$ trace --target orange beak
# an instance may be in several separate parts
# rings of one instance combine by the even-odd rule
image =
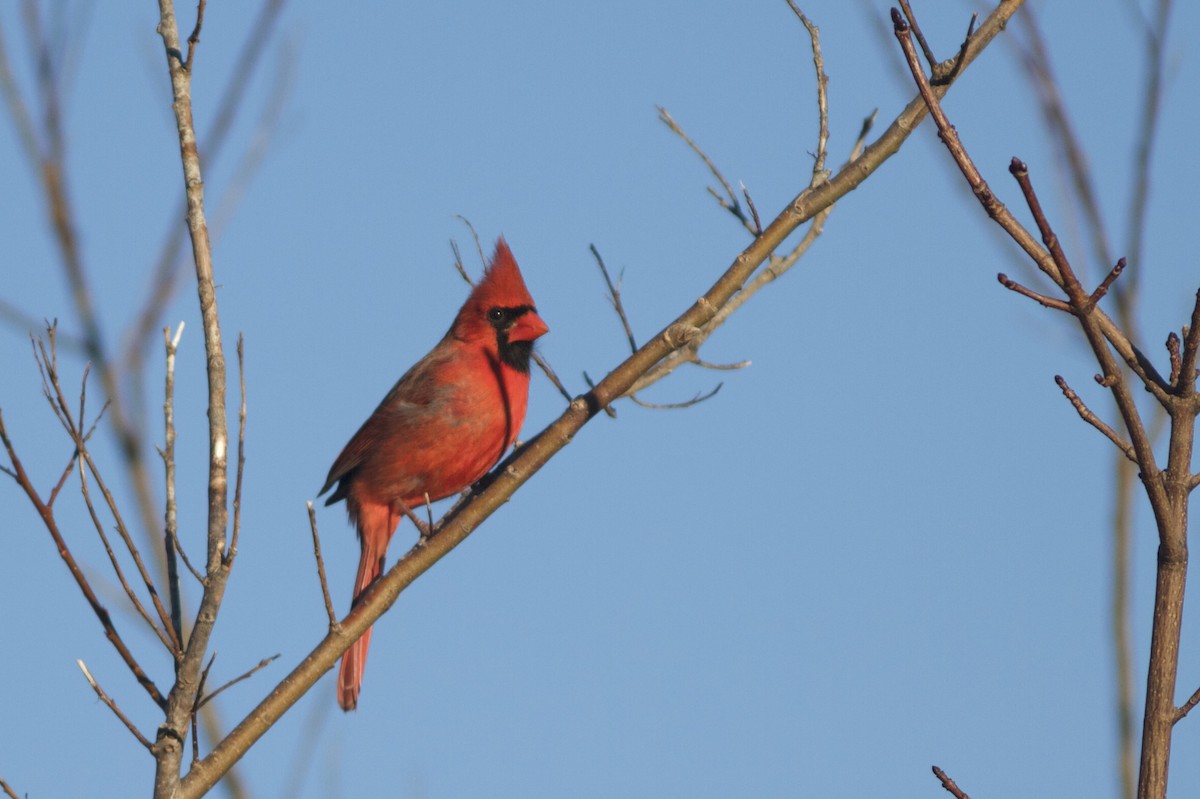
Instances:
[[[531,310],[519,316],[508,334],[509,341],[514,342],[528,341],[532,342],[549,331],[548,327],[535,311]]]

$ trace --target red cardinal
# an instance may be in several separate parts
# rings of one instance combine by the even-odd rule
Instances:
[[[382,573],[387,546],[403,513],[401,503],[410,509],[460,492],[484,476],[513,444],[526,414],[532,342],[549,330],[538,314],[508,245],[500,238],[489,266],[458,313],[446,336],[399,380],[336,458],[320,495],[338,483],[325,505],[346,499],[348,516],[357,529],[362,550],[354,590],[354,601]],[[370,627],[343,655],[338,677],[338,703],[349,712],[357,705],[371,634]]]

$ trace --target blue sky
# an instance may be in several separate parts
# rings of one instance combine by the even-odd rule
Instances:
[[[647,401],[674,402],[724,382],[716,398],[681,412],[618,406],[618,419],[598,418],[469,540],[410,588],[376,628],[359,712],[341,715],[328,677],[245,757],[239,770],[255,796],[939,796],[929,765],[940,764],[973,796],[1116,795],[1107,606],[1110,445],[1076,417],[1051,380],[1061,373],[1099,413],[1108,409],[1076,326],[997,285],[996,272],[1022,273],[927,127],[833,212],[822,238],[795,269],[755,298],[704,347],[710,362],[753,361],[737,373],[685,369],[647,392]],[[487,241],[505,234],[551,332],[538,345],[575,393],[628,353],[587,245],[623,276],[624,300],[639,341],[658,331],[714,281],[749,238],[706,194],[706,169],[655,117],[662,104],[771,218],[808,182],[817,133],[809,40],[785,3],[394,4],[365,11],[299,0],[287,4],[226,151],[205,173],[225,335],[246,335],[249,418],[241,550],[215,636],[217,683],[278,652],[281,659],[219,700],[226,724],[237,722],[322,637],[325,625],[305,511],[337,452],[398,376],[442,336],[465,293],[447,242],[456,237],[477,272],[464,215]],[[0,776],[29,796],[126,796],[148,789],[153,762],[95,698],[74,665],[79,657],[148,735],[156,712],[113,655],[34,513],[9,480],[0,480],[3,527]],[[65,101],[72,199],[106,337],[117,346],[176,211],[181,179],[153,3],[72,7],[78,64]],[[1078,18],[1058,4],[1035,3],[1118,250],[1122,253],[1140,89],[1138,43],[1128,3],[1107,1]],[[1144,350],[1164,363],[1160,341],[1187,319],[1200,273],[1190,244],[1199,167],[1192,153],[1200,64],[1184,33],[1198,29],[1200,10],[1178,4],[1142,269]],[[952,91],[945,108],[1001,199],[1027,220],[1006,166],[1013,154],[1025,159],[1077,263],[1095,280],[1103,271],[1073,232],[1036,100],[1002,36]],[[912,96],[882,3],[805,3],[821,31],[829,81],[830,161],[843,161],[864,117],[877,107],[882,128]],[[8,122],[0,126],[0,240],[5,241],[3,300],[77,330],[36,184]],[[181,528],[190,551],[201,551],[206,444],[202,343],[195,295],[184,289],[163,313],[163,324],[184,322],[177,391]],[[55,479],[70,450],[43,401],[24,329],[0,327],[0,409],[20,451],[41,487]],[[242,4],[210,3],[196,59],[194,93],[201,142],[251,22]],[[129,639],[162,685],[170,664],[113,591],[77,494],[63,499],[60,517]],[[231,216],[218,220],[281,63],[291,63],[291,89],[267,152]],[[340,506],[318,512],[336,606],[347,609],[358,549]],[[1155,537],[1140,497],[1134,576],[1138,676],[1146,661]],[[967,5],[921,3],[916,10],[939,56],[949,56],[966,30]],[[1184,794],[1200,785],[1198,718],[1177,726],[1172,785]],[[1180,699],[1200,684],[1200,627],[1185,613]],[[564,400],[535,376],[525,432],[532,435],[562,411]],[[0,7],[13,68],[31,88],[18,7]],[[154,363],[147,425],[158,442],[161,364]],[[94,449],[127,497],[107,430]],[[83,362],[64,352],[64,373],[77,383]],[[406,524],[392,546],[398,555],[413,536]]]

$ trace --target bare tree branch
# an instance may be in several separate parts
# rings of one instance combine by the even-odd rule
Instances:
[[[968,795],[958,787],[954,780],[949,777],[942,769],[937,766],[933,766],[932,769],[944,789],[957,799],[970,799]]]
[[[329,590],[326,575],[320,543],[315,512],[312,501],[306,503],[313,540],[315,557],[320,585],[329,620],[329,629],[333,632],[338,626],[338,621]]]
[[[276,654],[263,659],[256,665],[237,677],[229,681],[210,693],[206,695],[198,702],[197,709],[202,707],[228,688],[247,679],[279,658],[281,654]]]
[[[1018,182],[1041,233],[1045,249],[1040,248],[995,197],[962,146],[923,73],[909,33],[909,27],[898,11],[892,10],[894,29],[913,77],[934,118],[942,140],[985,210],[1064,292],[1103,372],[1098,381],[1109,387],[1127,431],[1158,530],[1159,543],[1149,669],[1147,675],[1138,794],[1141,799],[1166,799],[1172,729],[1178,715],[1173,700],[1178,671],[1181,624],[1187,566],[1187,501],[1193,476],[1190,471],[1197,413],[1194,373],[1180,373],[1185,386],[1167,385],[1151,364],[1129,342],[1128,335],[1098,310],[1080,284],[1042,210],[1024,164],[1014,158],[1009,169]],[[1109,348],[1110,342],[1171,417],[1166,470],[1160,470],[1126,378]]]
[[[233,561],[224,557],[228,548],[228,435],[226,406],[226,365],[218,312],[211,249],[204,209],[204,186],[191,106],[191,72],[184,66],[173,0],[159,0],[159,33],[162,37],[171,84],[187,206],[187,214],[205,344],[208,384],[209,452],[207,547],[204,590],[187,644],[177,670],[177,678],[168,697],[164,722],[160,725],[154,747],[157,768],[154,795],[158,799],[177,796],[183,744],[196,707],[202,663],[220,608]]]
[[[609,293],[609,299],[619,317],[627,338],[631,352],[636,352],[638,347],[622,302],[620,292],[620,280],[614,285],[604,262],[595,245],[590,243],[589,248],[600,270]]]
[[[44,503],[34,487],[15,449],[4,424],[2,411],[0,413],[0,442],[5,448],[11,468],[4,470],[12,475],[38,513],[55,543],[57,550],[104,630],[105,634],[138,682],[147,692],[155,703],[161,707],[165,707],[166,701],[152,680],[147,676],[117,631],[107,610],[100,602],[62,535],[59,529],[52,509]]]
[[[102,702],[110,709],[143,746],[149,750],[152,746],[150,742],[137,728],[133,723],[120,709],[115,702],[98,684],[91,674],[82,660],[75,660],[86,679]]]
[[[1061,376],[1055,375],[1055,382],[1083,420],[1094,427],[1113,443],[1132,463],[1137,464],[1137,457],[1133,447],[1123,439],[1108,425],[1094,414]]]
[[[6,795],[12,799],[21,799],[8,783],[1,778],[0,779],[0,790],[3,790]]]
[[[225,563],[230,566],[236,556],[240,529],[243,477],[245,465],[245,437],[247,410],[244,364],[244,337],[239,333],[236,348],[238,363],[240,397],[237,454],[237,463],[235,477],[235,489],[233,503],[233,530],[230,545],[225,555]]]
[[[1191,696],[1184,705],[1178,708],[1175,716],[1174,723],[1177,723],[1187,716],[1190,711],[1198,704],[1200,704],[1200,688],[1198,688]]]

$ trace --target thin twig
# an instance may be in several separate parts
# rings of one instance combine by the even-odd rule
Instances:
[[[818,28],[801,10],[793,0],[787,0],[788,4],[799,19],[809,34],[817,85],[817,100],[819,116],[817,150],[813,167],[813,180],[810,185],[815,186],[829,178],[825,171],[826,151],[829,136],[827,91],[828,79],[824,66]]]
[[[199,42],[206,5],[206,0],[199,0],[198,4],[196,21],[195,26],[191,34],[187,39],[188,47],[188,51],[186,60],[183,65],[183,69],[188,72],[191,72],[196,46]]]
[[[244,342],[243,335],[239,333],[236,349],[237,353],[240,395],[237,459],[235,478],[235,489],[233,503],[233,530],[230,544],[225,555],[226,564],[231,566],[236,555],[240,528],[243,477],[245,465],[245,438],[247,411],[244,363]]]
[[[940,782],[943,788],[957,799],[969,799],[969,796],[957,786],[957,785],[942,769],[935,765],[932,768],[933,772]]]
[[[747,360],[723,364],[712,363],[698,358],[693,362],[699,367],[712,370],[727,371],[743,369],[751,365],[753,361]]]
[[[470,220],[466,217],[462,215],[456,215],[455,218],[459,219],[468,229],[471,234],[482,267],[487,265],[487,261],[479,235]],[[473,285],[464,268],[461,271],[464,277]]]
[[[197,709],[203,706],[215,698],[221,693],[232,686],[247,679],[279,658],[281,654],[276,654],[262,660],[256,665],[241,675],[227,682],[203,698],[198,704]]]
[[[638,348],[629,320],[621,300],[620,289],[620,281],[614,284],[603,260],[594,243],[589,244],[589,248],[600,270],[609,293],[609,299],[619,317],[630,347],[630,352],[636,352]]]
[[[103,478],[89,451],[80,438],[78,444],[82,458],[80,466],[82,480],[82,468],[85,463],[88,471],[92,476],[104,499],[107,507],[115,523],[115,527],[135,565],[139,576],[164,627],[169,633],[171,640],[168,647],[172,653],[178,652],[182,645],[176,638],[171,626],[170,613],[163,605],[157,588],[141,556],[140,550],[133,539],[114,498]]]
[[[43,502],[29,478],[4,425],[2,410],[0,412],[0,440],[6,451],[12,468],[4,470],[13,476],[41,517],[56,546],[58,552],[102,626],[107,637],[131,672],[159,707],[165,707],[166,701],[154,683],[140,666],[117,631],[107,610],[100,602],[83,572],[76,561],[60,531],[52,510]]]
[[[822,233],[824,223],[834,207],[830,205],[812,217],[810,225],[797,245],[785,256],[770,255],[766,260],[766,265],[727,303],[702,327],[700,333],[689,346],[674,350],[667,358],[639,378],[629,393],[636,394],[664,378],[685,362],[706,365],[698,357],[699,347],[736,311],[767,284],[772,282],[792,267]],[[828,135],[827,102],[822,88],[828,83],[824,71],[819,42],[819,32],[793,4],[792,9],[799,17],[809,32],[813,51],[813,61],[817,76],[819,121],[818,150],[809,190],[815,189],[829,179],[824,170],[825,144]],[[848,159],[841,169],[842,175],[863,153],[866,138],[873,126],[878,113],[876,108],[863,122]],[[726,368],[743,368],[751,363],[745,359]],[[680,131],[681,136],[694,151],[699,147]],[[712,170],[720,172],[701,151],[701,155]]]
[[[329,620],[329,627],[331,631],[338,627],[338,618],[334,608],[328,586],[319,537],[315,512],[312,501],[306,503],[314,547],[314,551],[320,585]]]
[[[1097,304],[1107,293],[1112,284],[1120,275],[1124,270],[1126,266],[1126,259],[1122,256],[1101,283],[1093,292],[1090,296],[1089,301],[1091,305]]]
[[[532,356],[533,360],[539,367],[564,398],[569,402],[574,398],[563,384],[550,364],[541,354],[535,351]]]
[[[87,475],[88,467],[81,459],[78,466],[81,492],[85,505],[118,581],[135,610],[160,640],[166,649],[174,655],[179,647],[170,630],[164,630],[153,620],[130,585],[106,534],[104,526],[95,509],[88,486]]]
[[[1189,324],[1185,331],[1182,356],[1180,367],[1181,382],[1176,384],[1176,390],[1183,396],[1189,396],[1193,398],[1193,402],[1200,402],[1196,399],[1195,388],[1195,382],[1197,375],[1197,365],[1200,360],[1200,291],[1198,289]]]
[[[958,51],[949,65],[940,64],[932,69],[935,81],[942,82],[952,80],[956,77],[963,62],[963,58],[970,44],[978,19],[978,12],[973,12],[969,21],[966,33]]]
[[[1190,711],[1200,703],[1200,688],[1198,688],[1184,704],[1177,709],[1174,721],[1173,723],[1177,723],[1187,716]]]
[[[947,119],[938,100],[938,93],[922,71],[905,20],[896,12],[893,17],[895,35],[904,51],[906,61],[923,99],[938,128],[940,136],[976,197],[990,217],[1002,227],[1048,277],[1065,290],[1067,277],[1060,273],[1056,260],[1013,216],[992,191],[963,147],[956,132]],[[1132,343],[1124,331],[1105,314],[1097,310],[1087,315],[1098,330],[1113,346],[1146,387],[1161,402],[1167,402],[1167,385],[1152,363],[1144,357]],[[1150,455],[1148,446],[1143,452]],[[1131,418],[1131,423],[1141,424]]]
[[[0,779],[0,790],[3,790],[6,795],[12,799],[21,799],[8,783],[1,778]]]
[[[698,394],[691,399],[683,402],[660,404],[645,402],[640,399],[634,394],[628,394],[629,398],[638,405],[645,408],[652,409],[673,410],[691,407],[707,400],[715,396],[719,391],[723,384],[719,382],[711,391],[702,394]]]
[[[1063,377],[1055,375],[1055,382],[1083,420],[1094,427],[1113,443],[1132,462],[1136,465],[1139,463],[1133,446],[1120,437],[1113,429],[1091,411],[1073,389],[1072,390]]]
[[[82,660],[75,660],[88,682],[101,701],[110,709],[143,746],[149,750],[153,747],[150,742],[137,728],[133,723],[120,709],[115,702],[97,683]]]
[[[176,358],[184,326],[182,320],[172,338],[169,326],[163,330],[166,359],[165,394],[163,407],[164,419],[164,447],[160,452],[165,467],[165,484],[164,551],[171,609],[171,624],[179,641],[183,642],[182,605],[179,580],[177,556],[182,559],[195,578],[202,583],[202,577],[187,559],[178,540],[177,515],[175,446],[176,434],[174,419],[174,385]],[[182,654],[181,646],[176,657]]]
[[[997,277],[998,281],[1007,288],[1037,302],[1045,307],[1067,313],[1072,313],[1072,309],[1069,303],[1035,292],[1011,279],[1004,273],[999,273]]]
[[[52,508],[57,497],[70,475],[74,471],[76,460],[79,456],[79,449],[74,449],[72,454],[58,481],[47,496],[46,505]],[[85,443],[90,440],[105,412],[110,405],[106,402],[88,430],[82,437]]]
[[[200,706],[200,699],[204,694],[211,669],[215,662],[216,651],[213,651],[201,673],[199,682],[190,716],[191,736],[193,756],[193,764],[199,760],[199,745],[198,714]]]
[[[1170,331],[1166,340],[1165,345],[1169,355],[1169,362],[1171,366],[1169,379],[1173,387],[1179,385],[1179,379],[1182,374],[1182,364],[1181,341],[1178,335],[1174,331]]]
[[[916,20],[909,3],[908,0],[899,0],[900,5],[908,22],[912,28],[913,33],[916,38],[931,72],[937,68],[938,62]]]
[[[460,249],[456,240],[451,238],[450,244],[454,258],[454,267],[459,274],[469,286],[474,286],[474,282],[467,272],[463,261]]]
[[[178,652],[179,644],[170,625],[170,618],[160,599],[156,588],[129,533],[118,507],[87,447],[79,422],[73,416],[57,371],[55,329],[53,325],[47,328],[48,348],[45,341],[39,339],[35,354],[43,382],[43,388],[52,407],[74,444],[79,457],[78,462],[81,491],[93,523],[101,539],[117,577],[134,607],[171,653]],[[104,526],[94,508],[88,487],[87,473],[92,475],[116,524],[116,529],[130,554],[162,624],[162,628],[153,621],[127,580],[104,531]],[[83,414],[85,406],[87,379],[89,369],[85,368],[81,381],[79,412]]]
[[[694,153],[701,158],[713,176],[722,186],[725,196],[723,196],[715,189],[708,187],[708,192],[712,195],[719,205],[733,215],[752,236],[760,235],[761,226],[746,216],[731,185],[712,160],[682,128],[663,106],[657,106],[660,120],[674,133],[681,138]]]
[[[762,223],[757,209],[748,189],[743,182],[738,182],[747,205],[750,210],[754,224],[754,232],[756,236],[761,234],[763,230]]]
[[[1027,165],[1015,156],[1010,162],[1009,171],[1017,182],[1041,236],[1044,245],[1057,266],[1060,277],[1059,285],[1067,295],[1073,307],[1083,313],[1090,312],[1091,308],[1086,305],[1086,294],[1062,247],[1061,242],[1052,227],[1043,209],[1039,198],[1030,178]],[[966,156],[965,149],[962,156]]]

